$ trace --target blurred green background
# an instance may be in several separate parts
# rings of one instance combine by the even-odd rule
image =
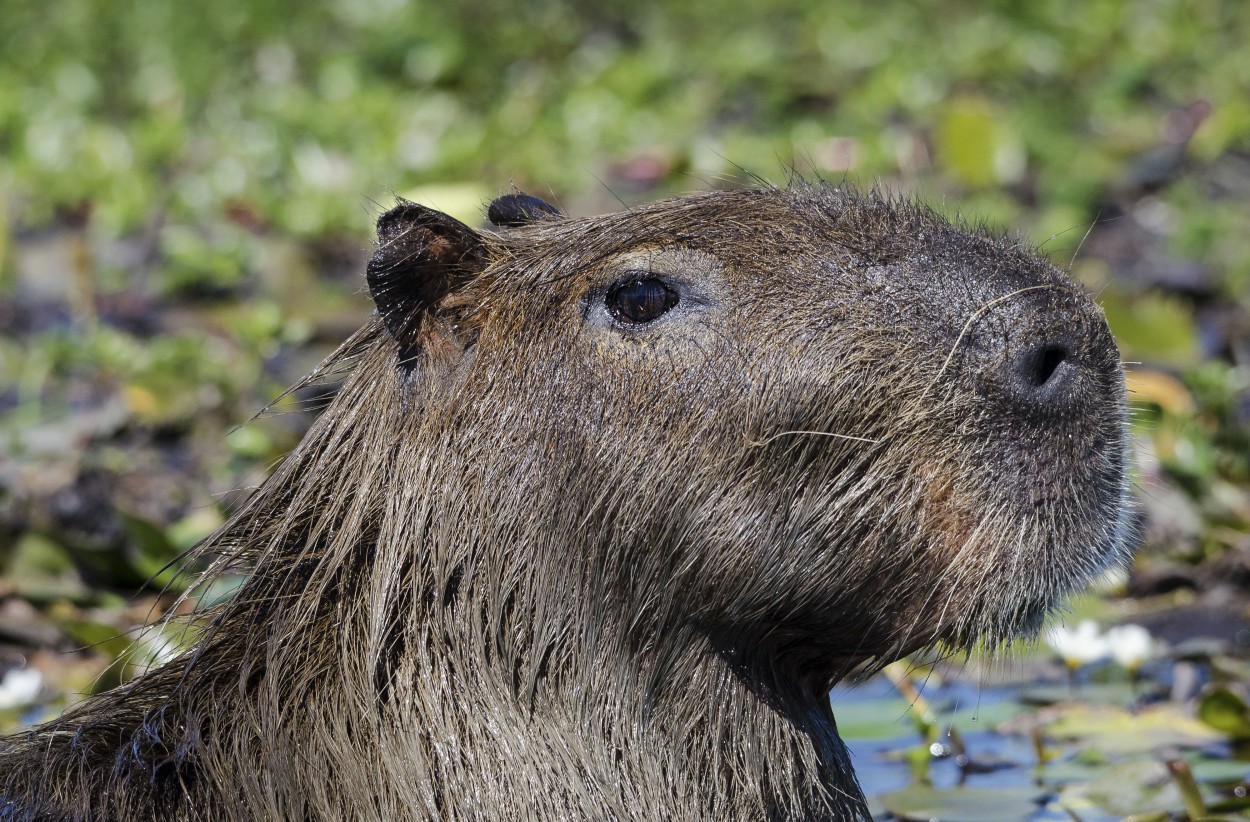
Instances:
[[[806,174],[909,192],[952,214],[1025,236],[1099,295],[1129,363],[1143,546],[1133,574],[1073,608],[1104,623],[1143,623],[1158,643],[1144,672],[1071,663],[1089,702],[1103,685],[1131,718],[1152,701],[1218,730],[1213,759],[1236,763],[1250,726],[1244,691],[1250,620],[1250,3],[1233,0],[1066,0],[918,3],[715,0],[698,4],[363,0],[173,2],[169,0],[0,0],[0,677],[0,729],[35,720],[167,653],[169,644],[125,634],[170,606],[166,563],[214,527],[299,437],[332,386],[291,396],[257,421],[241,426],[370,314],[361,276],[374,218],[398,193],[480,223],[485,201],[516,186],[584,215],[679,192]],[[1022,681],[1064,677],[1064,665],[1047,652],[1008,668]],[[1233,799],[1247,772],[1202,782],[1208,803]],[[1195,815],[1179,796],[1143,799],[1131,812]],[[1127,814],[1096,802],[1083,820]],[[1182,664],[1194,666],[1192,688],[1177,686]],[[922,767],[911,782],[935,784]]]

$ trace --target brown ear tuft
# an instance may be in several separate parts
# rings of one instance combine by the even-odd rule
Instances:
[[[488,256],[483,240],[473,229],[441,212],[401,199],[397,205],[382,215],[377,222],[378,247],[367,266],[366,277],[371,296],[386,327],[402,346],[411,347],[416,344],[422,320],[444,297],[455,291],[486,267]]]

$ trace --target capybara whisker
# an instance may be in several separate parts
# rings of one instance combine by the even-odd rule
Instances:
[[[782,437],[791,436],[805,436],[828,437],[871,444],[878,444],[881,440],[853,435],[811,430],[787,430],[772,435],[762,440],[752,442],[751,446],[758,447],[765,446]]]

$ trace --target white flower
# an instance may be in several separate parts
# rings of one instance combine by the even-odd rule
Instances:
[[[1075,668],[1107,658],[1111,655],[1112,650],[1106,637],[1102,635],[1096,622],[1092,620],[1082,620],[1074,632],[1061,625],[1052,626],[1045,635],[1045,640],[1064,660],[1069,667]]]
[[[0,709],[7,709],[21,706],[31,703],[38,695],[42,685],[42,674],[34,668],[16,668],[8,671],[0,681]]]
[[[1144,627],[1134,624],[1125,624],[1110,628],[1106,635],[1106,642],[1115,661],[1127,670],[1133,672],[1154,655],[1154,644],[1150,632]]]

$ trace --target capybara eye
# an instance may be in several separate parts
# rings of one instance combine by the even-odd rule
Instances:
[[[660,280],[655,278],[631,278],[618,283],[608,292],[605,303],[609,312],[618,322],[637,325],[651,322],[675,306],[679,301],[679,295]]]

